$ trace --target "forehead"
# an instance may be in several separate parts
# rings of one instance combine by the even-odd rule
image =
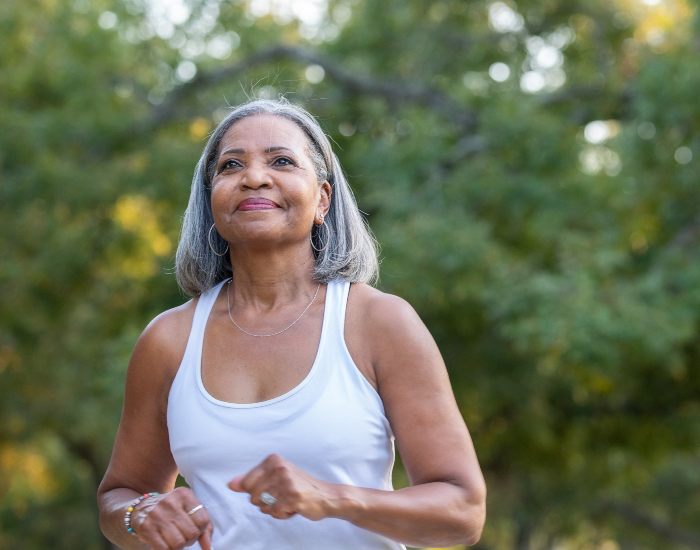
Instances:
[[[259,114],[246,117],[233,124],[223,136],[219,150],[223,151],[229,148],[252,150],[264,150],[273,146],[283,146],[299,153],[305,152],[309,145],[309,140],[301,128],[294,122],[286,118],[269,114]]]

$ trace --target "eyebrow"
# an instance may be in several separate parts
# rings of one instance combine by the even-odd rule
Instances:
[[[270,146],[263,151],[266,153],[271,153],[281,151],[287,151],[293,154],[296,154],[293,150],[287,147],[281,146]],[[222,156],[228,154],[245,154],[247,150],[240,148],[232,148],[224,151],[219,155]]]

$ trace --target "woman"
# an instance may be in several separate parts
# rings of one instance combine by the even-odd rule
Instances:
[[[179,549],[192,544],[203,549],[218,548],[382,549],[474,543],[479,538],[485,515],[485,486],[468,432],[457,408],[442,359],[428,331],[408,303],[368,286],[377,276],[376,250],[326,136],[309,113],[284,101],[257,100],[234,109],[212,134],[196,169],[176,260],[178,283],[194,299],[153,319],[137,342],[128,370],[124,409],[110,464],[98,492],[102,532],[123,548]],[[393,492],[391,481],[395,438],[412,486]],[[179,471],[191,488],[172,488]]]

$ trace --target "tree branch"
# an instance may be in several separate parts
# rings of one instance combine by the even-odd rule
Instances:
[[[680,528],[640,510],[629,504],[617,501],[608,501],[603,502],[603,508],[617,515],[627,522],[637,526],[642,527],[667,540],[679,544],[695,549],[700,549],[700,533],[688,531]]]
[[[676,248],[687,249],[689,248],[700,239],[700,214],[698,214],[690,223],[679,230],[677,234],[672,239],[668,245],[669,248]]]
[[[161,105],[156,107],[148,124],[151,130],[177,117],[179,113],[178,106],[186,99],[201,88],[215,85],[232,78],[249,69],[276,59],[290,59],[301,62],[319,64],[330,77],[347,90],[360,95],[373,95],[382,97],[387,101],[399,103],[411,103],[427,107],[439,113],[462,127],[466,133],[471,133],[476,129],[477,120],[474,112],[457,103],[441,91],[414,82],[381,80],[373,77],[359,75],[342,68],[338,62],[318,53],[301,47],[286,45],[276,45],[257,52],[233,65],[212,71],[199,73],[197,77],[174,90]]]

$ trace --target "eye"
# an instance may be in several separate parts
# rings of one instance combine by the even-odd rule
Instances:
[[[295,164],[293,160],[288,157],[278,157],[274,159],[273,164],[275,166],[294,166]]]
[[[234,159],[228,159],[221,164],[219,168],[219,173],[224,172],[222,171],[234,169],[241,167],[241,163]]]

